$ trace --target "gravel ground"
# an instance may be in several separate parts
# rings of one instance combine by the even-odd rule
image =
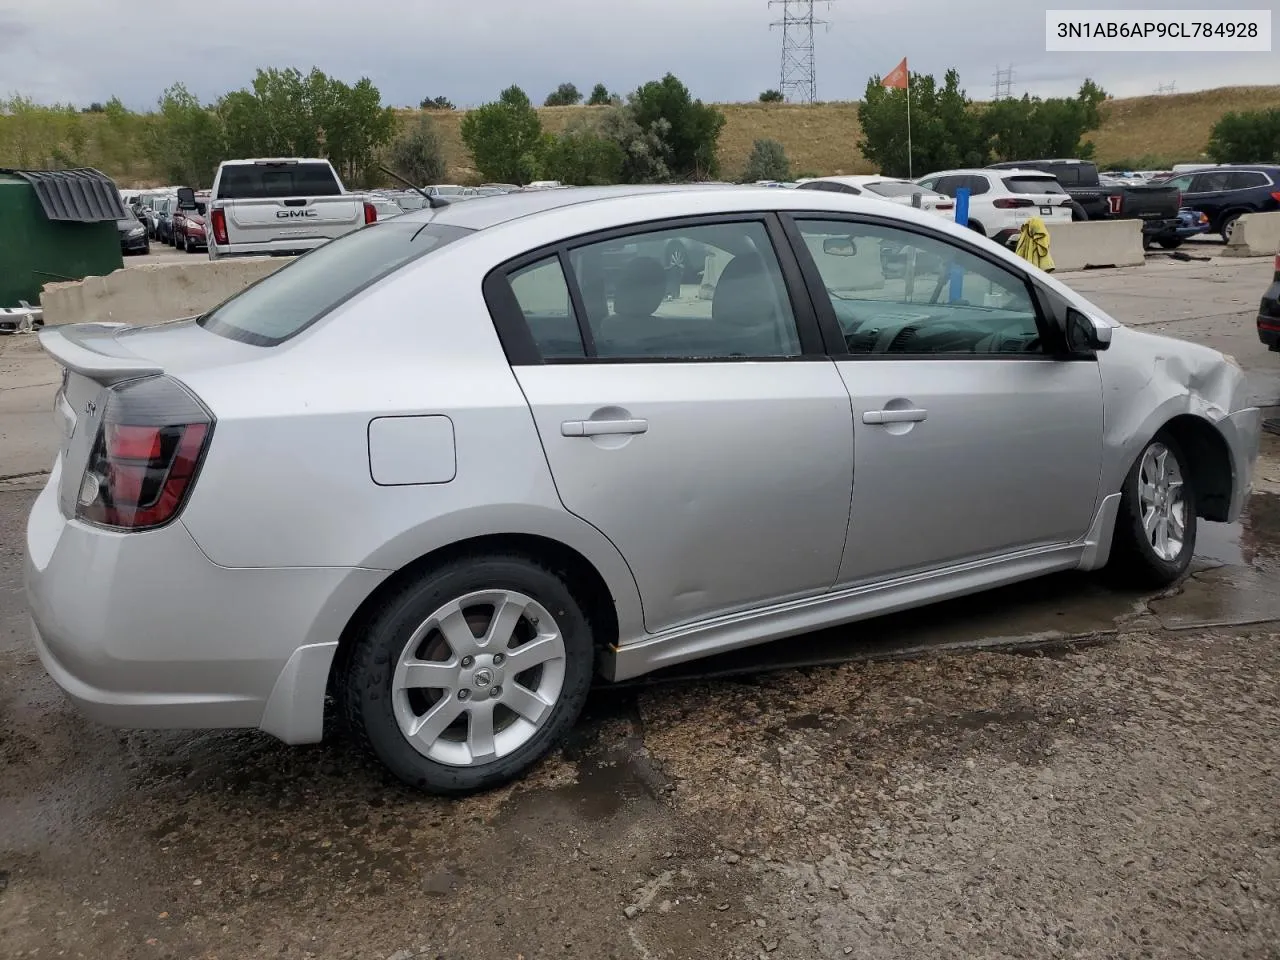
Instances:
[[[24,645],[0,653],[0,957],[224,958],[799,958],[1280,957],[1280,768],[1274,742],[1280,727],[1280,634],[1258,629],[1158,633],[1136,630],[1047,654],[984,653],[791,671],[730,681],[695,682],[597,695],[574,743],[521,784],[457,803],[405,793],[339,741],[289,749],[260,734],[117,732],[87,724],[66,705]],[[1251,565],[1279,574],[1280,496],[1256,496],[1244,542]],[[0,492],[0,524],[9,532],[32,494]]]

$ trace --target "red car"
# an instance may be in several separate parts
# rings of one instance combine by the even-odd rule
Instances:
[[[208,191],[195,193],[195,206],[191,208],[180,208],[174,211],[171,234],[173,246],[181,248],[190,253],[207,249],[206,224],[205,218],[210,195]]]

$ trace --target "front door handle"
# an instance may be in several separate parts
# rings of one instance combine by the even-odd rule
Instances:
[[[926,421],[927,411],[923,409],[885,409],[864,412],[862,416],[862,423],[880,425],[893,423],[914,422]]]
[[[566,437],[589,437],[607,435],[640,434],[647,432],[648,425],[645,419],[619,419],[615,420],[563,421],[561,428],[562,435]]]

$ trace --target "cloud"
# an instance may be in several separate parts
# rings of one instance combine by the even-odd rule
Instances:
[[[586,90],[598,81],[621,93],[671,70],[705,101],[753,100],[762,89],[778,86],[782,31],[769,28],[781,11],[762,0],[632,0],[610,4],[594,0],[497,0],[452,6],[421,0],[311,0],[305,5],[243,0],[218,0],[193,17],[186,5],[161,0],[0,0],[0,92],[22,92],[43,101],[89,102],[117,95],[133,108],[150,108],[164,88],[179,79],[206,101],[249,83],[257,66],[314,66],[350,82],[368,75],[392,105],[415,104],[425,96],[445,95],[461,106],[485,102],[510,83],[520,84],[537,102],[563,80]],[[1172,80],[1182,90],[1224,85],[1280,83],[1280,56],[1262,54],[1049,54],[1044,51],[1044,6],[1018,5],[1011,0],[906,0],[892,5],[815,4],[816,15],[831,22],[815,34],[817,88],[820,99],[859,99],[871,74],[884,74],[906,55],[913,71],[939,75],[954,65],[971,96],[981,100],[991,95],[996,67],[1013,66],[1015,94],[1068,95],[1089,75],[1117,96],[1145,94]],[[1128,5],[1135,8],[1203,7],[1203,0],[1159,0]]]

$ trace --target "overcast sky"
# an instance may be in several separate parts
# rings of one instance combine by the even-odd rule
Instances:
[[[782,32],[769,26],[781,11],[764,0],[462,0],[195,0],[0,0],[0,95],[21,92],[42,102],[69,101],[82,105],[117,95],[131,108],[150,108],[164,87],[179,79],[206,102],[249,83],[257,66],[314,66],[349,83],[368,75],[390,105],[415,105],[426,96],[445,95],[461,107],[492,100],[505,85],[518,83],[538,102],[561,81],[572,81],[584,92],[599,80],[621,93],[671,70],[705,101],[746,101],[778,83]],[[1015,0],[900,0],[891,4],[836,0],[815,4],[817,15],[831,22],[815,31],[818,97],[827,100],[860,99],[869,75],[887,73],[905,55],[913,72],[940,74],[954,65],[973,99],[989,99],[997,67],[1014,67],[1013,93],[1071,94],[1087,74],[1116,96],[1144,95],[1171,81],[1179,92],[1225,85],[1280,84],[1280,53],[1046,54],[1044,4]],[[1204,0],[1129,1],[1126,9],[1213,7]],[[1230,6],[1267,8],[1272,0],[1237,0]],[[1053,8],[1109,6],[1060,0]]]

